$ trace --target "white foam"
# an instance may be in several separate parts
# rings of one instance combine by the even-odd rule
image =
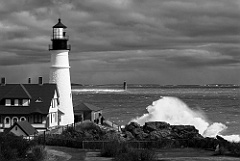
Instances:
[[[113,93],[124,92],[124,90],[120,89],[96,89],[90,88],[92,89],[72,89],[72,92],[77,93]]]
[[[203,112],[201,111],[194,111],[189,108],[184,102],[177,98],[173,97],[162,97],[162,98],[158,100],[153,102],[152,105],[148,106],[147,109],[148,113],[147,113],[140,117],[132,120],[142,125],[149,121],[162,121],[170,123],[172,125],[191,125],[195,126],[195,128],[199,130],[199,133],[205,137],[215,137],[215,136],[220,134],[221,132],[227,128],[227,126],[221,123],[216,123],[210,124],[207,120]],[[233,135],[229,136],[222,136],[228,140],[231,140],[240,141],[240,136],[238,135]]]

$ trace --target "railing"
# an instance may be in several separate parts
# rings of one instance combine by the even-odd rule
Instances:
[[[71,45],[66,45],[60,46],[62,45],[57,46],[49,45],[49,50],[71,50]]]
[[[147,149],[152,148],[156,149],[167,148],[185,148],[189,147],[194,148],[207,148],[205,149],[213,148],[216,146],[214,145],[209,145],[212,143],[208,142],[210,143],[205,142],[203,145],[204,140],[198,140],[178,139],[173,140],[169,139],[162,139],[164,140],[154,141],[126,141],[121,143],[128,145],[126,146],[138,149]],[[72,139],[68,138],[68,139],[60,137],[59,135],[47,135],[47,134],[44,136],[40,136],[34,139],[40,144],[54,146],[63,146],[82,149],[88,150],[97,150],[101,149],[110,144],[117,144],[112,141],[102,140],[92,141],[82,140],[83,138]]]

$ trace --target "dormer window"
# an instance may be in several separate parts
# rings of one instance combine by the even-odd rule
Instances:
[[[11,104],[11,100],[10,99],[6,99],[5,102],[5,106],[10,106]]]
[[[23,106],[29,106],[30,104],[30,99],[23,99]]]
[[[19,106],[19,99],[14,99],[14,106]]]
[[[35,102],[43,102],[42,98],[40,96],[38,99],[37,98]]]
[[[5,106],[29,106],[30,102],[30,100],[28,99],[6,99],[5,102]]]

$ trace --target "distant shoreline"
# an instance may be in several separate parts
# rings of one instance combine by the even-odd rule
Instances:
[[[216,84],[198,85],[166,85],[148,84],[128,84],[128,88],[174,88],[172,89],[177,88],[240,88],[240,85],[230,84]],[[94,88],[101,89],[123,89],[123,85],[121,84],[115,84],[97,85],[86,85],[76,84],[72,84],[72,89],[80,89],[78,88],[85,89],[90,89]]]

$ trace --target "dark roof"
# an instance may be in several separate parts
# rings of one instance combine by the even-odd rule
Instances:
[[[74,107],[74,111],[95,111],[96,112],[102,110],[102,109],[98,107],[91,104],[85,103],[81,103],[75,106]]]
[[[54,96],[56,90],[57,93],[57,88],[56,84],[45,84],[41,85],[37,84],[5,84],[7,85],[0,86],[0,103],[1,101],[0,108],[0,114],[26,114],[35,113],[48,114],[52,99]],[[6,99],[10,99],[8,98],[23,99],[30,99],[30,105],[28,106],[5,106],[4,101]],[[42,101],[38,101],[40,97]]]
[[[58,19],[58,23],[57,24],[52,27],[54,28],[68,28],[66,26],[61,23],[61,19]]]
[[[15,122],[12,127],[11,127],[9,131],[11,131],[11,130],[15,125],[19,127],[27,136],[33,135],[39,132],[37,132],[37,131],[29,122],[25,121],[21,121],[19,122]]]
[[[7,92],[4,96],[4,98],[17,98],[15,97],[19,98],[23,98],[30,99],[31,97],[31,96],[26,89],[22,84],[17,84],[17,85],[10,89],[9,92]]]

